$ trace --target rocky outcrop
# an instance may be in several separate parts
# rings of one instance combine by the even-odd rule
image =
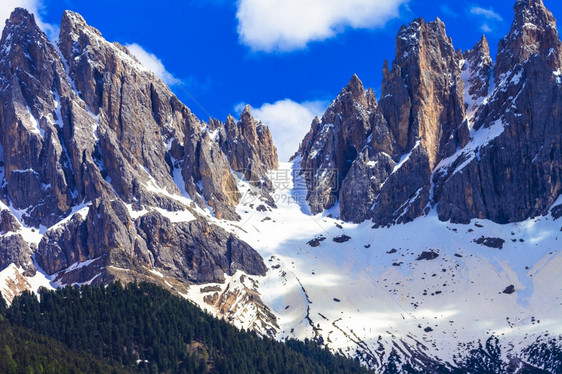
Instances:
[[[470,50],[463,53],[455,50],[441,20],[429,22],[419,19],[401,28],[396,39],[396,55],[390,69],[386,62],[383,71],[382,98],[367,109],[363,96],[366,92],[361,85],[358,95],[347,94],[348,101],[343,101],[343,93],[353,91],[348,85],[328,110],[321,121],[315,120],[299,151],[302,172],[314,176],[308,184],[308,200],[312,213],[316,214],[332,206],[338,201],[342,219],[358,223],[371,218],[377,226],[410,221],[436,207],[440,219],[464,222],[476,217],[490,219],[500,223],[518,221],[540,214],[546,214],[560,193],[562,181],[561,175],[560,96],[561,46],[554,18],[539,0],[520,0],[515,3],[515,18],[510,33],[501,40],[495,67],[492,62],[487,41],[484,37]],[[358,137],[345,137],[351,129],[360,129]],[[367,115],[362,117],[348,108],[362,108]],[[326,176],[336,174],[338,183],[330,183]],[[337,163],[344,158],[348,164]]]
[[[0,270],[11,266],[33,275],[36,268],[32,260],[59,284],[104,283],[119,279],[123,281],[149,280],[180,291],[195,283],[224,282],[225,276],[241,271],[251,275],[265,275],[266,268],[259,254],[232,234],[209,222],[209,211],[217,219],[237,220],[236,207],[240,198],[235,171],[250,172],[244,177],[264,183],[268,170],[277,167],[277,157],[269,130],[246,110],[238,123],[211,120],[208,124],[202,122],[151,72],[120,44],[108,42],[78,14],[68,11],[63,14],[58,42],[52,44],[37,26],[33,16],[23,9],[17,9],[8,20],[0,42],[0,97],[5,104],[0,107],[0,174],[3,180],[0,195]]]
[[[479,42],[471,49],[463,53],[462,73],[465,84],[465,98],[467,117],[471,117],[474,110],[477,109],[483,98],[487,97],[490,93],[493,65],[492,59],[490,53],[488,42],[484,34]]]
[[[228,116],[225,124],[218,120],[210,120],[208,124],[202,124],[192,115],[189,120],[194,124],[186,130],[184,145],[184,160],[182,172],[187,193],[202,207],[207,207],[220,219],[238,220],[239,216],[235,211],[235,207],[242,197],[237,186],[238,179],[243,178],[259,190],[260,199],[272,206],[275,204],[269,194],[273,189],[273,185],[268,176],[268,171],[278,167],[278,159],[270,131],[265,124],[253,118],[250,107],[246,106],[238,123],[232,116]]]
[[[308,183],[308,200],[312,213],[318,213],[340,201],[340,212],[343,219],[358,222],[372,217],[378,224],[408,221],[422,214],[429,201],[431,172],[441,159],[455,152],[462,134],[469,132],[463,122],[465,114],[463,84],[459,62],[462,56],[455,51],[441,21],[429,22],[419,19],[401,29],[396,40],[397,46],[396,55],[391,71],[386,63],[383,72],[382,97],[378,105],[372,91],[365,91],[356,75],[330,107],[321,120],[313,122],[311,130],[302,142],[300,150],[302,172],[313,176]]]
[[[390,71],[386,64],[383,73],[382,96],[380,104],[383,113],[396,138],[399,152],[403,154],[413,149],[419,140],[426,151],[431,169],[437,164],[442,156],[456,146],[450,139],[454,139],[455,131],[464,118],[463,87],[458,61],[459,57],[455,51],[450,38],[446,35],[445,26],[441,20],[427,23],[422,19],[418,19],[401,28],[396,39],[396,55]]]
[[[514,7],[515,16],[509,33],[500,40],[494,70],[496,85],[500,84],[503,78],[517,65],[527,60],[534,54],[549,66],[551,71],[556,71],[562,64],[562,58],[560,54],[561,44],[555,18],[552,14],[544,5],[542,0],[516,0]]]
[[[170,220],[155,212],[143,216],[136,222],[140,237],[147,243],[147,247],[154,259],[155,266],[167,275],[197,283],[224,282],[224,274],[233,274],[238,270],[242,270],[251,275],[265,275],[266,268],[260,256],[248,245],[222,229],[197,220],[186,223],[172,224]]]
[[[194,198],[200,207],[208,206],[217,218],[222,219],[238,220],[239,216],[235,211],[235,207],[240,199],[240,195],[235,178],[231,173],[230,165],[226,157],[221,151],[219,146],[210,135],[208,131],[203,130],[198,126],[190,126],[186,132],[184,144],[184,160],[182,173],[187,193]],[[192,117],[191,121],[199,121]]]
[[[87,228],[85,222],[85,217],[79,214],[74,214],[66,224],[50,229],[45,235],[39,245],[39,249],[36,255],[36,259],[39,265],[50,275],[67,268],[75,263],[86,261],[90,258],[87,242]]]
[[[112,267],[143,273],[156,268],[160,273],[188,284],[195,283],[224,282],[224,274],[233,274],[239,269],[250,275],[264,275],[266,270],[263,260],[250,246],[220,228],[199,220],[172,223],[169,219],[154,211],[141,216],[133,221],[127,213],[125,206],[120,201],[107,202],[98,200],[90,206],[87,214],[76,214],[65,224],[49,230],[40,243],[36,258],[38,263],[48,274],[66,273],[77,263],[91,263],[102,273],[108,276],[105,268]],[[80,282],[88,280],[74,274],[75,281]],[[89,272],[81,276],[90,276]]]
[[[259,283],[252,278],[244,275],[233,277],[232,276],[224,286],[209,286],[200,288],[200,292],[203,296],[204,303],[211,307],[216,311],[216,315],[229,321],[234,323],[237,327],[250,330],[257,331],[260,335],[275,338],[277,332],[280,328],[276,323],[276,318],[270,309],[262,303],[258,289]],[[251,313],[256,317],[249,321],[239,324],[240,316]]]
[[[20,231],[21,227],[16,217],[7,209],[2,209],[0,212],[0,234],[7,234],[5,233]]]
[[[19,295],[25,291],[29,290],[31,286],[29,282],[24,275],[23,275],[15,264],[11,264],[5,269],[0,272],[0,277],[4,281],[0,285],[0,294],[6,302],[11,303],[14,298]]]
[[[35,275],[36,270],[33,264],[31,256],[32,252],[28,244],[20,234],[11,234],[13,235],[0,236],[0,271],[12,264],[19,268],[24,269],[24,275],[29,276]]]
[[[307,200],[314,215],[333,206],[337,200],[340,185],[345,178],[358,154],[364,147],[366,137],[371,130],[373,118],[377,104],[373,90],[365,91],[362,83],[357,76],[353,76],[351,80],[329,107],[321,119],[315,119],[312,124],[311,129],[301,143],[298,154],[303,158],[300,162],[301,172],[306,181],[308,189]],[[385,144],[388,148],[392,148],[392,142]]]
[[[12,265],[16,267],[18,274],[22,273],[26,276],[33,276],[37,272],[32,260],[32,249],[27,241],[25,241],[22,235],[22,228],[17,219],[7,206],[0,202],[0,272]]]
[[[435,173],[434,179],[437,210],[441,219],[465,222],[474,217],[491,219],[501,223],[523,220],[541,214],[546,214],[562,190],[562,143],[561,130],[562,117],[559,109],[562,104],[560,75],[562,50],[553,17],[540,1],[518,1],[515,6],[516,16],[510,32],[501,42],[495,69],[496,89],[475,114],[471,142]]]
[[[178,209],[177,204],[166,197],[166,193],[155,193],[155,188],[166,192],[179,194],[178,186],[174,182],[170,163],[171,147],[178,147],[183,141],[186,124],[191,114],[188,108],[183,105],[160,80],[145,68],[123,47],[117,43],[110,43],[103,39],[100,32],[87,24],[80,15],[66,10],[63,16],[59,41],[63,61],[67,64],[69,77],[80,94],[81,99],[95,121],[90,128],[90,140],[95,140],[95,149],[99,154],[98,167],[106,179],[111,181],[111,187],[124,202],[161,207],[165,209]]]
[[[60,112],[56,98],[61,95],[71,95],[69,83],[61,79],[64,75],[64,68],[55,48],[36,25],[33,16],[23,9],[16,9],[6,24],[0,42],[0,69],[1,83],[0,98],[4,104],[0,110],[0,140],[3,152],[5,187],[5,193],[15,209],[27,209],[23,216],[24,220],[35,227],[41,224],[50,225],[56,222],[61,215],[68,212],[73,203],[74,184],[71,176],[69,159],[60,140]]]
[[[228,117],[224,125],[219,128],[218,141],[229,161],[232,169],[243,174],[245,179],[249,181],[256,186],[263,186],[271,190],[271,182],[267,177],[268,171],[278,168],[278,156],[272,138],[271,133],[267,126],[260,121],[255,119],[251,113],[251,109],[247,104],[242,113],[238,122],[231,116]]]
[[[397,48],[391,71],[386,64],[383,70],[382,97],[380,103],[381,110],[397,142],[397,154],[393,155],[397,164],[383,185],[373,204],[372,216],[376,224],[386,224],[392,222],[407,222],[422,214],[429,201],[431,190],[431,173],[440,160],[454,152],[460,142],[459,135],[462,131],[465,112],[464,103],[464,86],[459,65],[460,56],[454,49],[450,38],[446,35],[445,26],[439,19],[428,23],[421,19],[417,19],[399,31],[396,41]]]

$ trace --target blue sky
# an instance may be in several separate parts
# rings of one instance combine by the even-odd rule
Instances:
[[[203,120],[210,116],[224,120],[229,113],[237,114],[242,104],[250,104],[254,109],[254,114],[269,123],[283,158],[294,151],[309,126],[312,115],[321,113],[355,72],[366,85],[379,93],[384,59],[392,60],[394,53],[394,40],[400,26],[418,17],[432,20],[438,17],[443,20],[456,48],[464,50],[473,46],[484,33],[489,40],[494,57],[499,39],[508,32],[513,16],[513,0],[487,1],[444,0],[433,2],[421,0],[193,0],[176,1],[162,0],[158,2],[143,0],[132,1],[100,0],[94,2],[78,0],[1,0],[0,17],[6,18],[10,8],[24,6],[38,13],[45,28],[59,24],[63,10],[70,9],[82,14],[88,23],[99,29],[106,39],[133,46],[133,51],[170,84],[173,91]],[[562,18],[562,3],[558,0],[542,0],[557,18]],[[158,59],[150,61],[151,53]]]

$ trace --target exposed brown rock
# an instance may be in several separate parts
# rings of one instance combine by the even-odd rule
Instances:
[[[21,272],[20,272],[16,266],[12,264],[8,268],[4,270],[4,283],[0,287],[0,293],[6,302],[10,303],[18,295],[25,291],[29,291],[31,289],[31,285]]]
[[[219,143],[221,148],[228,158],[233,170],[243,173],[244,177],[253,184],[257,186],[266,186],[271,189],[271,183],[267,178],[267,172],[278,167],[278,159],[276,149],[274,145],[270,131],[262,122],[257,120],[252,116],[250,107],[246,106],[243,111],[238,122],[231,116],[228,117],[224,125],[224,132],[219,133]]]
[[[449,37],[446,35],[445,26],[441,20],[427,23],[422,19],[418,19],[401,28],[396,39],[396,53],[391,72],[385,67],[380,105],[387,121],[395,136],[398,146],[402,153],[410,151],[419,139],[427,152],[430,170],[438,163],[443,154],[443,149],[450,140],[455,130],[464,119],[463,87],[457,55]]]
[[[9,210],[5,209],[0,211],[0,234],[4,234],[10,232],[15,232],[21,229],[21,226],[14,216]]]
[[[228,321],[234,321],[237,315],[243,315],[253,310],[256,317],[251,323],[250,328],[262,335],[274,338],[279,327],[276,322],[276,318],[269,308],[262,303],[259,293],[256,290],[256,284],[253,278],[242,276],[239,283],[237,280],[228,283],[223,291],[219,289],[211,294],[204,295],[204,302],[213,307],[217,312],[217,316]]]
[[[516,0],[514,7],[515,16],[509,33],[499,41],[494,73],[497,86],[508,72],[517,65],[528,59],[533,55],[538,55],[542,61],[546,62],[554,72],[562,65],[561,44],[557,28],[556,21],[552,14],[544,5],[542,0]]]
[[[265,275],[266,268],[260,256],[248,245],[222,229],[201,221],[194,221],[172,225],[170,221],[158,213],[152,212],[140,218],[136,223],[140,236],[147,242],[147,247],[154,259],[154,266],[160,269],[164,274],[197,283],[224,282],[224,273],[233,274],[238,270],[242,270],[251,275]]]
[[[24,269],[24,275],[29,276],[35,275],[36,270],[33,264],[31,256],[32,252],[28,244],[20,234],[13,234],[8,236],[0,236],[0,271],[8,267],[9,265],[14,264],[16,267]]]
[[[372,90],[366,91],[358,77],[354,75],[348,84],[330,106],[321,119],[315,119],[312,124],[311,129],[301,143],[298,154],[302,157],[301,166],[301,173],[306,180],[308,188],[307,200],[310,206],[311,212],[315,214],[333,206],[338,196],[340,185],[346,176],[359,152],[364,148],[367,136],[371,129],[371,118],[377,105],[375,96]],[[385,144],[389,149],[393,143]]]
[[[23,9],[19,8],[13,12],[4,29],[0,43],[0,72],[2,87],[0,98],[4,104],[0,110],[0,141],[2,145],[7,195],[12,205],[17,209],[33,208],[23,215],[24,220],[34,225],[41,223],[49,225],[55,223],[60,216],[68,211],[73,201],[72,194],[73,184],[69,170],[69,160],[60,141],[59,129],[54,123],[60,119],[56,105],[56,94],[69,94],[70,88],[67,82],[63,82],[59,77],[64,76],[64,69],[57,52],[37,26],[33,16]]]
[[[441,219],[467,223],[470,218],[487,218],[501,223],[519,221],[541,214],[546,214],[562,190],[562,137],[561,131],[562,115],[559,109],[562,104],[560,92],[562,82],[556,73],[562,66],[559,59],[562,49],[554,21],[547,9],[538,1],[517,1],[515,19],[510,32],[500,44],[495,71],[497,84],[495,90],[477,112],[474,119],[474,128],[487,139],[485,143],[467,147],[459,152],[455,161],[435,174],[434,181],[438,212]],[[532,50],[539,53],[530,55],[526,48],[527,43],[534,43]]]
[[[244,112],[241,120],[229,133],[220,121],[213,120],[207,125],[198,120],[155,75],[142,66],[128,50],[119,44],[106,41],[98,30],[88,25],[79,14],[64,12],[58,44],[52,44],[37,26],[33,16],[23,9],[17,9],[6,24],[0,44],[0,97],[6,105],[0,106],[0,140],[2,152],[0,167],[5,171],[1,196],[5,203],[23,211],[21,223],[46,230],[35,254],[36,263],[61,284],[91,282],[100,284],[118,279],[125,281],[148,280],[185,289],[192,282],[224,282],[224,275],[241,270],[249,274],[263,275],[266,269],[260,256],[245,243],[216,226],[208,224],[189,199],[202,208],[210,207],[217,218],[239,219],[234,209],[240,197],[231,169],[252,170],[252,177],[263,178],[269,168],[277,167],[277,157],[268,128]],[[17,233],[23,225],[5,208],[0,214],[0,269],[12,264],[30,271],[35,270],[31,257],[33,248]],[[156,212],[155,208],[170,212],[189,212],[197,218],[190,222],[172,222]],[[166,284],[153,272],[154,268],[166,274]],[[211,137],[210,129],[221,131],[221,140]],[[130,212],[139,213],[134,220]],[[234,151],[227,158],[226,150]]]
[[[351,92],[365,92],[352,82],[334,102],[321,120],[315,120],[299,151],[302,171],[316,177],[307,179],[309,205],[312,213],[316,214],[334,205],[339,198],[340,215],[344,220],[359,222],[370,218],[378,225],[411,221],[436,206],[440,219],[466,223],[472,218],[484,218],[503,223],[523,220],[539,214],[546,214],[562,190],[562,167],[560,122],[562,50],[554,18],[539,0],[518,0],[515,6],[516,15],[510,33],[501,41],[494,73],[495,85],[491,84],[493,65],[485,37],[464,54],[455,50],[441,20],[427,23],[419,18],[401,29],[396,40],[396,54],[391,70],[386,62],[383,71],[382,98],[372,105],[370,119],[357,122],[361,116],[349,108],[365,108],[365,99]],[[344,141],[336,142],[351,128],[362,129],[349,148]],[[338,163],[338,159],[353,160],[349,166]],[[334,184],[328,175],[338,175]],[[337,118],[330,129],[330,118]],[[350,157],[350,149],[358,152]]]
[[[240,198],[240,194],[237,187],[235,178],[231,173],[230,165],[226,156],[222,153],[218,144],[212,139],[207,131],[203,131],[199,126],[190,126],[186,132],[184,143],[185,155],[182,172],[185,183],[186,190],[201,207],[209,206],[217,218],[222,219],[238,220],[239,216],[234,210]],[[199,121],[192,117],[191,121]]]
[[[492,75],[493,62],[490,53],[488,42],[485,36],[483,35],[479,42],[471,49],[463,53],[463,57],[465,61],[462,67],[463,72],[466,72],[468,87],[465,87],[465,90],[469,96],[473,103],[477,103],[479,99],[488,96],[490,88],[490,82]],[[474,104],[471,107],[467,108],[467,113],[475,108]]]

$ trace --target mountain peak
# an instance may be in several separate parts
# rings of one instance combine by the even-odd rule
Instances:
[[[81,31],[87,30],[92,32],[101,38],[102,34],[97,29],[87,24],[86,20],[79,14],[69,10],[65,10],[63,14],[61,22],[60,39],[62,40],[65,36],[80,35]],[[72,37],[73,41],[76,38]]]
[[[499,41],[497,60],[495,72],[496,82],[497,84],[501,75],[506,73],[516,64],[524,62],[533,55],[539,55],[549,63],[554,70],[558,69],[562,64],[562,48],[556,24],[556,20],[550,11],[546,8],[541,0],[517,0],[514,6],[514,10],[515,16],[509,33]]]
[[[243,112],[242,110],[241,116],[252,116],[251,107],[249,104],[246,104],[244,107]]]
[[[345,90],[351,92],[354,97],[359,97],[360,95],[364,95],[365,91],[364,87],[362,82],[356,74],[353,74],[353,75],[346,87]]]
[[[25,22],[31,22],[35,23],[35,19],[33,14],[28,11],[27,9],[19,7],[16,7],[12,12],[7,22],[15,24],[22,24]]]
[[[485,60],[486,63],[491,66],[491,61],[489,45],[486,36],[482,35],[481,39],[475,44],[473,48],[463,53],[464,58],[470,62],[477,65]]]
[[[483,34],[481,38],[477,44],[476,43],[475,47],[481,49],[482,51],[486,51],[487,50],[488,55],[489,53],[489,44],[487,39],[485,35]]]
[[[14,9],[10,16],[6,21],[5,27],[3,33],[7,35],[15,33],[22,34],[26,32],[39,33],[41,32],[36,22],[34,15],[27,10],[19,7]]]
[[[461,67],[465,75],[465,89],[470,97],[467,103],[468,104],[467,113],[469,113],[476,109],[480,99],[482,99],[488,95],[490,86],[490,79],[492,71],[492,67],[493,63],[490,54],[489,43],[483,34],[481,38],[473,48],[464,52],[463,55],[464,62]]]
[[[521,9],[526,9],[537,10],[546,9],[542,0],[517,0],[514,5],[514,8],[516,12]]]
[[[556,28],[556,21],[552,14],[544,5],[542,0],[518,0],[514,5],[515,18],[514,19],[514,24],[521,28],[526,26],[529,23],[539,26],[548,26]]]
[[[74,12],[70,10],[65,10],[63,13],[63,21],[67,20],[66,21],[74,24],[87,25],[87,24],[84,18],[78,13]]]

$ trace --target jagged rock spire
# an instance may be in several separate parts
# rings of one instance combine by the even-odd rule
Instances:
[[[377,106],[376,98],[372,90],[366,91],[360,79],[354,74],[347,85],[343,88],[337,98],[333,101],[324,114],[321,119],[315,118],[312,123],[310,130],[301,143],[298,154],[302,156],[301,163],[309,190],[307,197],[312,213],[316,214],[332,206],[338,198],[339,187],[350,169],[352,163],[365,145],[365,141],[372,126],[371,119]],[[321,175],[323,170],[329,171]]]
[[[13,12],[4,29],[0,47],[0,140],[2,152],[0,202],[0,214],[11,239],[5,241],[6,233],[0,233],[0,252],[18,253],[18,266],[36,268],[29,259],[33,248],[37,263],[50,274],[58,273],[62,284],[88,281],[107,282],[116,279],[153,279],[148,270],[157,267],[175,282],[222,281],[225,273],[240,270],[263,273],[265,268],[259,255],[246,244],[207,222],[203,210],[209,206],[217,218],[238,219],[235,209],[240,196],[229,160],[219,146],[189,109],[177,99],[165,84],[145,67],[123,46],[106,40],[78,14],[68,11],[64,13],[58,42],[55,47],[37,26],[32,14],[19,7]],[[34,243],[20,233],[23,226],[43,227],[44,235]],[[78,271],[61,272],[73,263],[96,259]],[[164,215],[173,213],[187,216],[185,221],[171,221]],[[9,208],[23,211],[17,218],[9,213]],[[203,243],[197,242],[203,236],[214,238]],[[111,265],[127,270],[119,273]],[[160,227],[167,233],[162,239]]]
[[[483,36],[474,48],[463,53],[455,50],[440,19],[430,22],[418,19],[401,28],[396,39],[396,55],[390,67],[386,60],[383,69],[382,95],[364,126],[364,142],[355,142],[353,158],[343,135],[351,131],[347,124],[354,123],[357,113],[350,109],[362,100],[351,93],[361,89],[355,76],[328,109],[321,122],[315,121],[301,146],[302,166],[314,170],[319,177],[330,168],[336,168],[344,177],[340,185],[339,203],[342,218],[359,222],[370,216],[377,224],[409,221],[436,205],[440,218],[465,222],[474,217],[488,218],[500,222],[522,220],[534,214],[543,214],[560,193],[560,137],[559,98],[561,47],[555,20],[540,0],[520,0],[515,5],[515,18],[510,33],[502,40],[495,75],[498,85],[491,84],[493,66],[487,39]],[[314,214],[328,207],[326,196],[332,196],[316,185],[309,188],[308,200]],[[352,160],[351,166],[338,163],[338,159]]]
[[[467,75],[465,84],[468,84],[465,90],[473,102],[488,95],[490,86],[490,80],[493,64],[490,54],[489,44],[484,34],[472,49],[463,53],[463,56],[466,62],[462,69],[467,72]],[[473,108],[468,107],[467,111]]]
[[[243,110],[240,116],[240,120],[236,121],[232,116],[229,115],[224,125],[224,131],[219,133],[219,137],[218,141],[221,148],[229,160],[233,170],[243,173],[244,177],[253,184],[257,186],[263,185],[266,189],[271,190],[273,187],[267,179],[268,170],[276,169],[279,165],[277,151],[273,143],[273,139],[269,128],[262,122],[254,118],[252,114],[250,105],[246,105]]]
[[[496,83],[499,83],[499,77],[507,72],[517,64],[522,63],[532,55],[537,54],[549,62],[550,66],[555,70],[562,65],[562,46],[556,24],[556,20],[550,11],[546,8],[541,0],[517,0],[514,6],[515,17],[509,33],[503,38],[499,42],[494,74],[495,74]]]
[[[419,139],[426,149],[431,166],[437,165],[441,157],[441,149],[450,137],[457,124],[464,116],[464,112],[460,81],[460,73],[455,50],[450,39],[447,35],[444,23],[438,17],[435,21],[427,22],[422,19],[416,19],[407,26],[403,26],[398,33],[396,40],[396,54],[390,71],[387,63],[383,69],[382,97],[380,103],[385,117],[393,132],[401,151],[406,152],[412,149]]]

